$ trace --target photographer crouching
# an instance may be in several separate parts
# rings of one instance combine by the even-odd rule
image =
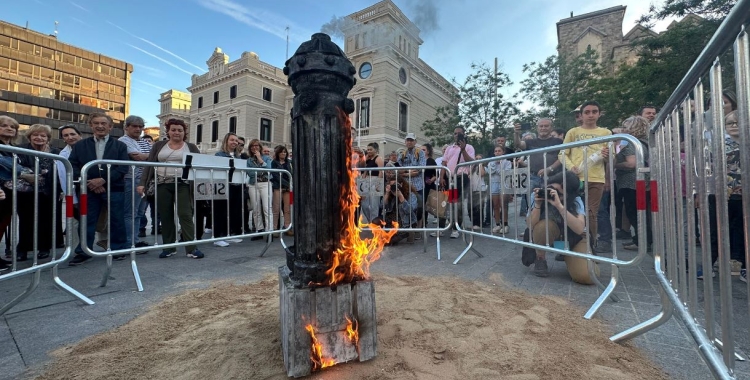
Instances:
[[[382,220],[375,220],[372,222],[388,228],[393,228],[393,222],[397,222],[399,227],[408,228],[417,222],[417,217],[418,200],[416,191],[407,181],[402,178],[388,180],[385,189],[383,201],[384,215]],[[391,240],[389,245],[394,245],[405,238],[407,238],[409,243],[413,243],[414,234],[403,231],[399,231]]]
[[[531,240],[534,244],[553,246],[555,241],[565,241],[564,227],[567,222],[567,246],[574,251],[583,253],[587,252],[587,240],[585,236],[585,210],[583,201],[578,195],[580,181],[577,175],[571,171],[564,171],[548,178],[548,187],[544,189],[538,188],[534,189],[534,196],[527,219]],[[565,261],[570,275],[574,282],[585,284],[593,284],[588,272],[587,260],[573,257],[565,256]],[[549,273],[545,251],[537,249],[534,267],[534,275],[545,278]]]

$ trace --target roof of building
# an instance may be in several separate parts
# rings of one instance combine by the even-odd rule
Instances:
[[[620,5],[621,6],[616,6],[584,14],[572,17],[565,18],[557,22],[558,26],[566,23],[583,20],[584,19],[596,17],[604,15],[611,13],[620,12],[624,12],[627,7]]]

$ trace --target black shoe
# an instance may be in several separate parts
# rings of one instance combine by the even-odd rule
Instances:
[[[256,241],[263,240],[265,236],[255,236],[250,238],[251,241]],[[261,233],[265,232],[263,231],[265,230],[259,230],[256,232]]]
[[[121,254],[117,255],[112,255],[113,260],[116,261],[121,261],[125,259],[127,255],[125,254]]]
[[[50,252],[48,251],[41,251],[37,254],[37,258],[40,259],[44,259],[49,258],[50,254]]]
[[[557,254],[555,257],[555,261],[561,262],[566,260],[565,259],[564,255],[561,254]]]
[[[155,234],[156,231],[153,227],[151,230],[151,235],[155,235],[156,233]]]
[[[6,270],[11,268],[13,263],[2,259],[0,259],[0,271]]]
[[[146,237],[146,230],[144,229],[140,230],[139,231],[139,232],[137,236],[140,237]]]
[[[150,247],[150,245],[142,241],[135,244],[136,249],[137,248],[144,247]],[[146,254],[150,251],[140,251],[135,254],[139,255]]]
[[[27,251],[22,253],[18,252],[16,261],[19,262],[27,261],[28,259]]]
[[[81,254],[76,254],[76,256],[67,264],[70,266],[75,266],[80,265],[85,262],[91,259],[92,257],[87,255]]]

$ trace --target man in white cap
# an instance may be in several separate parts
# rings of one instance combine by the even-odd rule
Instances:
[[[400,154],[397,160],[398,166],[402,167],[415,166],[426,166],[426,155],[422,150],[416,148],[416,137],[414,133],[407,133],[405,139],[406,150]],[[404,179],[409,182],[413,189],[419,193],[418,199],[417,220],[413,222],[421,225],[423,205],[424,200],[422,194],[424,187],[424,175],[422,170],[413,169],[415,170],[399,170],[399,175]]]

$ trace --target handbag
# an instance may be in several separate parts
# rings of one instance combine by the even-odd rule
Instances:
[[[150,197],[154,196],[155,192],[155,182],[154,180],[150,180],[147,187],[146,191],[146,195]]]
[[[439,218],[445,218],[446,212],[448,208],[448,196],[446,192],[434,190],[430,191],[429,195],[425,204],[425,208],[427,212]]]

